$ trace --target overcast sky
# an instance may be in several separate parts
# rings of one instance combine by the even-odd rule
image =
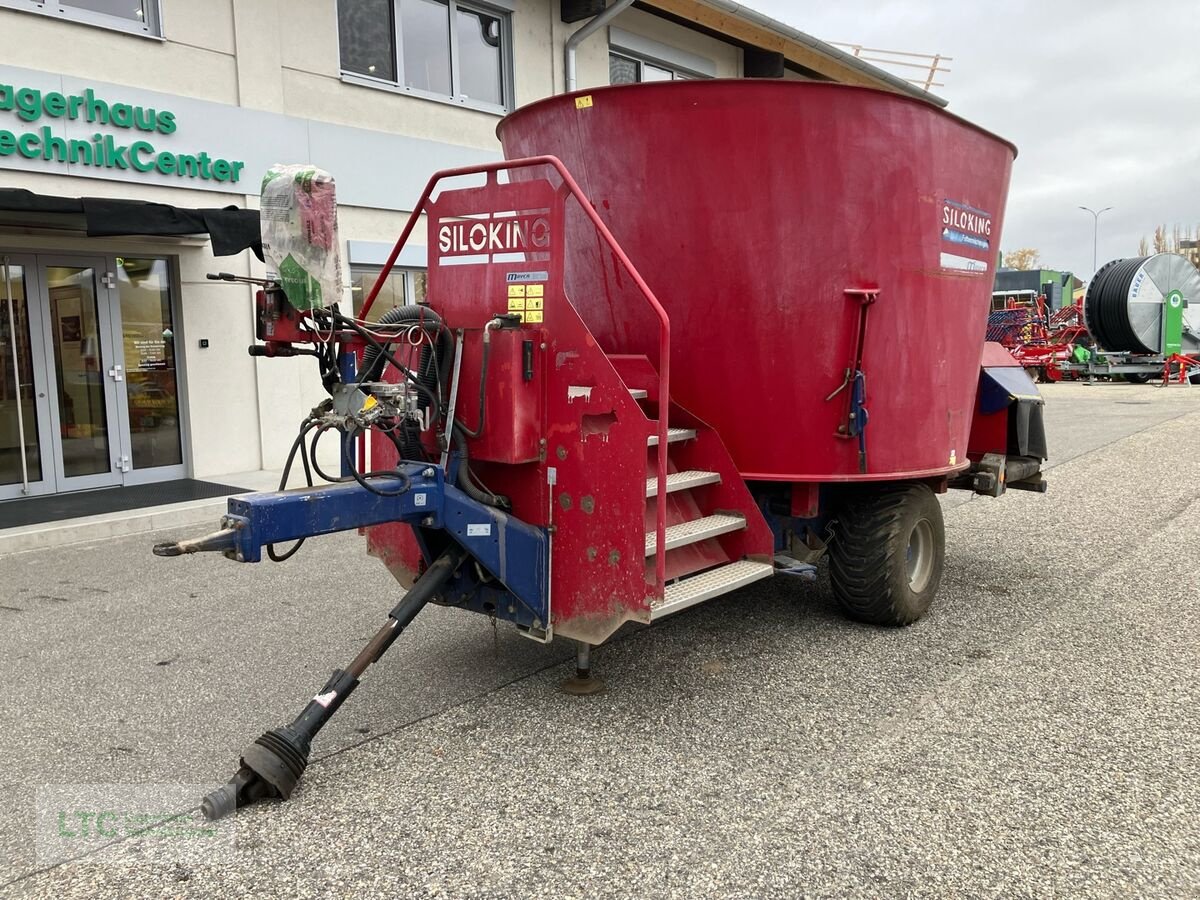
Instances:
[[[1001,248],[1038,247],[1046,267],[1072,270],[1086,280],[1092,269],[1092,217],[1076,207],[1115,207],[1100,218],[1099,261],[1136,254],[1139,236],[1150,236],[1158,223],[1200,225],[1200,4],[1195,0],[1012,0],[1002,3],[944,0],[842,0],[834,4],[792,0],[742,0],[761,11],[821,39],[955,57],[937,93],[950,101],[949,109],[1014,142],[1018,148]]]

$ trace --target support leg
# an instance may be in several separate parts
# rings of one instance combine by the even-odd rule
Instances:
[[[433,598],[465,558],[465,551],[455,544],[432,564],[391,612],[387,621],[345,670],[335,670],[325,685],[291,724],[265,733],[243,752],[238,771],[228,783],[202,799],[201,808],[206,818],[216,819],[261,799],[278,797],[287,800],[307,766],[312,742],[319,731],[357,686],[365,670],[380,658],[416,616]]]
[[[593,675],[591,667],[590,645],[585,642],[579,641],[577,645],[576,675],[562,682],[561,688],[565,693],[576,696],[584,696],[602,693],[607,689],[603,680]]]

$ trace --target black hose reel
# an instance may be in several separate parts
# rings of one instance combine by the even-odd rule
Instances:
[[[1085,297],[1084,318],[1088,330],[1100,348],[1107,351],[1146,354],[1164,353],[1164,330],[1167,304],[1182,312],[1182,353],[1200,352],[1200,274],[1188,259],[1177,254],[1161,253],[1152,256],[1112,260],[1100,268],[1093,277]]]

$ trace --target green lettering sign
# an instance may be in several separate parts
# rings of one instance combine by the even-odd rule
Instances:
[[[36,159],[40,154],[40,140],[38,134],[34,133],[25,133],[17,136],[17,145],[18,153],[23,157],[29,159]]]
[[[131,145],[130,150],[130,159],[132,167],[140,172],[146,172],[155,170],[155,162],[153,157],[154,151],[153,145],[144,141],[138,141]],[[145,159],[138,158],[143,155],[149,158]]]
[[[0,157],[16,155],[29,160],[39,159],[74,166],[87,166],[237,184],[246,163],[212,156],[204,149],[190,154],[159,150],[149,139],[122,143],[113,134],[95,133],[90,140],[68,139],[47,123],[37,130],[0,130]],[[110,101],[100,97],[90,87],[79,94],[66,95],[60,92],[43,93],[35,88],[0,84],[0,112],[9,112],[22,123],[35,123],[45,119],[81,121],[111,128],[164,136],[174,135],[179,127],[174,111]]]

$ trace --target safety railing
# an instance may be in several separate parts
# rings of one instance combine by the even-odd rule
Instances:
[[[670,322],[666,311],[561,160],[548,155],[446,170],[433,174],[364,303],[359,317],[365,319],[440,182],[454,178],[479,175],[494,177],[498,172],[541,167],[553,168],[603,240],[650,306],[659,322],[658,396],[659,400],[657,456],[656,547],[665,548],[668,446],[668,426],[670,399]],[[665,553],[660,550],[655,556],[655,588],[657,597],[663,597],[665,590]]]

